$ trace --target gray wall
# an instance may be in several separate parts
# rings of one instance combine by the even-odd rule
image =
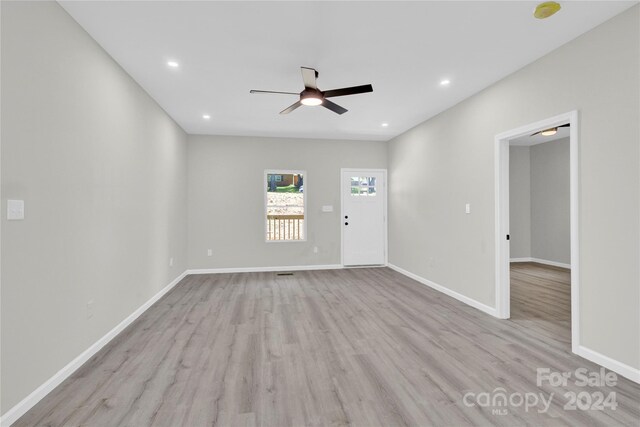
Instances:
[[[531,191],[530,184],[531,180],[530,163],[530,148],[510,146],[509,165],[510,174],[509,185],[509,191],[510,219],[509,227],[510,239],[510,258],[531,258]]]
[[[580,341],[583,346],[636,368],[640,367],[640,319],[638,308],[640,297],[640,200],[639,145],[640,81],[639,5],[627,11],[466,100],[389,142],[390,193],[389,208],[390,262],[398,266],[489,306],[495,306],[494,195],[494,137],[501,132],[576,109],[580,112],[580,173],[580,310],[581,322]],[[472,213],[465,216],[464,205],[471,202]],[[405,183],[421,183],[418,191]]]
[[[189,136],[188,150],[189,224],[189,269],[214,268],[340,264],[340,168],[386,168],[386,142],[316,140],[217,136]],[[263,175],[265,169],[306,170],[305,190],[307,197],[307,242],[266,243],[264,231],[264,196]],[[334,205],[333,213],[321,213],[322,205]],[[208,248],[213,248],[213,257],[206,256]],[[313,246],[318,246],[318,253],[313,252]]]
[[[54,2],[2,2],[1,134],[2,142],[2,272],[1,329],[2,351],[1,410],[3,414],[105,334],[186,269],[186,135],[132,79]],[[22,221],[6,221],[6,199],[25,199],[27,217]],[[93,317],[87,318],[87,301],[93,300]],[[169,267],[169,257],[174,257],[174,267]]]
[[[562,139],[536,145],[530,147],[531,173],[531,257],[543,260],[547,260],[567,264],[571,264],[570,249],[570,176],[569,138]]]
[[[571,264],[570,249],[570,177],[569,137],[527,147],[510,146],[510,212],[511,258],[533,258],[567,264]]]

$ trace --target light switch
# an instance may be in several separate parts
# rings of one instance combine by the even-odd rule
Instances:
[[[326,205],[322,206],[322,212],[333,212],[333,206],[331,205]]]
[[[470,214],[471,210],[470,209],[470,205],[468,202],[465,206],[465,212],[466,214]]]
[[[24,200],[7,200],[7,220],[24,220]]]

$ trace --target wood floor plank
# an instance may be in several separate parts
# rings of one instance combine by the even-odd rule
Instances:
[[[288,277],[270,273],[243,273],[189,276],[13,425],[18,426],[256,426],[494,426],[640,425],[640,386],[619,376],[617,386],[588,389],[569,383],[566,387],[536,386],[536,367],[564,373],[583,367],[596,372],[600,367],[570,353],[570,271],[531,263],[512,264],[512,319],[499,320],[386,268],[374,268],[296,272]],[[464,405],[466,393],[492,393],[498,389],[509,393],[554,395],[547,412],[510,405],[502,416],[488,407]],[[619,404],[616,410],[565,411],[563,393],[585,391],[615,392]]]

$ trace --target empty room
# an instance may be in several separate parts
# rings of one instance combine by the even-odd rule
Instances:
[[[0,6],[0,194],[0,426],[367,426],[640,426],[640,3],[630,1],[1,1]]]

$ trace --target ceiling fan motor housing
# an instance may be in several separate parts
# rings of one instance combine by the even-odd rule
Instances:
[[[323,99],[323,95],[321,91],[316,89],[310,88],[305,88],[300,94],[300,96],[301,100],[309,98]]]

